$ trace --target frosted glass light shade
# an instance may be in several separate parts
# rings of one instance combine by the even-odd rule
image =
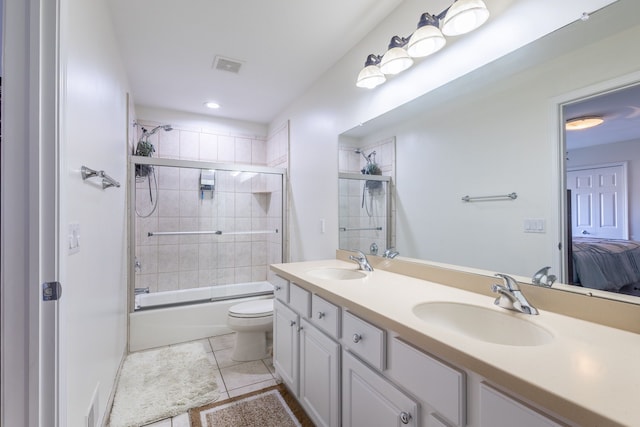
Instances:
[[[565,126],[566,130],[579,130],[586,129],[597,126],[603,123],[604,119],[598,116],[590,116],[588,117],[580,117],[572,119],[566,121],[566,125]]]
[[[397,74],[405,70],[413,65],[413,60],[402,47],[395,47],[388,50],[384,55],[380,63],[380,71],[385,74]]]
[[[357,87],[372,89],[385,82],[386,78],[377,65],[368,65],[361,70],[358,76],[356,84]]]
[[[442,22],[442,33],[448,36],[454,36],[464,34],[477,28],[483,24],[489,17],[489,12],[482,0],[457,0],[448,10]]]
[[[409,41],[407,47],[407,52],[410,56],[415,58],[428,56],[438,51],[446,44],[446,40],[440,30],[436,26],[430,25],[426,25],[419,28],[414,32]]]

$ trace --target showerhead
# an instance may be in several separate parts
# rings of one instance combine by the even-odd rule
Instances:
[[[142,128],[143,132],[143,133],[142,137],[147,138],[151,136],[160,130],[168,131],[172,131],[173,129],[171,125],[161,125],[154,127],[151,131],[147,131],[144,127]]]
[[[375,150],[370,153],[367,155],[359,148],[358,148],[353,151],[357,154],[361,154],[363,157],[367,162],[367,163],[371,163],[375,161],[376,150],[375,152]],[[373,161],[372,159],[373,156]]]

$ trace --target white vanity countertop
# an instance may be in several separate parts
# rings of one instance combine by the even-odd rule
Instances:
[[[532,402],[582,426],[640,426],[640,335],[542,310],[538,316],[517,313],[495,306],[493,298],[443,285],[381,270],[366,273],[366,278],[351,280],[327,280],[315,278],[306,273],[317,268],[343,268],[355,270],[354,263],[337,260],[316,261],[271,265],[274,272],[366,318],[381,327],[392,330],[411,343],[451,363],[470,370]],[[489,343],[428,324],[414,315],[412,310],[416,303],[446,301],[476,305],[499,311],[528,320],[550,331],[555,337],[550,343],[536,346],[514,346]]]

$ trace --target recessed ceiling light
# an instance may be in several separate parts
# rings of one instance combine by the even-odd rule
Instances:
[[[220,105],[218,103],[211,101],[207,102],[205,102],[204,105],[208,108],[212,109],[216,109],[220,108]]]
[[[589,116],[587,117],[579,117],[567,120],[566,123],[566,130],[580,130],[589,128],[600,125],[604,122],[603,118],[598,116]]]

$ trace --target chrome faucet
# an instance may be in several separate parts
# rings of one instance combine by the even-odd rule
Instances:
[[[528,302],[521,290],[516,280],[505,274],[496,273],[495,276],[504,279],[504,285],[497,284],[493,284],[491,288],[492,292],[500,294],[493,303],[506,309],[512,310],[527,314],[535,315],[539,314],[537,309]]]
[[[558,278],[554,275],[549,275],[549,271],[551,267],[547,266],[542,268],[535,273],[532,278],[532,283],[538,285],[546,287],[551,287],[556,280]]]
[[[358,265],[360,270],[371,271],[373,271],[373,267],[370,265],[366,256],[362,251],[355,249],[357,250],[353,250],[353,251],[358,253],[359,256],[350,255],[349,258],[350,260],[355,261]]]
[[[394,249],[396,248],[389,248],[385,250],[382,257],[392,259],[399,255],[399,252]]]

